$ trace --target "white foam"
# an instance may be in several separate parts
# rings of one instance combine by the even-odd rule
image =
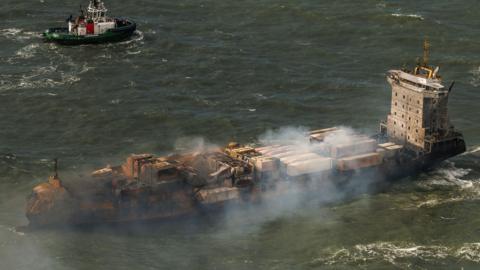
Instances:
[[[10,28],[6,29],[1,29],[0,32],[0,36],[9,37],[15,36],[21,32],[22,30],[23,29],[15,28]]]
[[[469,168],[457,168],[453,162],[449,161],[445,161],[443,166],[437,169],[428,175],[428,180],[419,182],[418,184],[426,187],[445,186],[458,186],[463,187],[467,185],[470,185],[468,180],[463,180],[462,178],[470,174],[470,172],[473,170]]]
[[[457,168],[453,162],[447,161],[445,166],[436,170],[430,175],[428,180],[418,182],[418,184],[424,188],[432,189],[436,189],[440,188],[454,191],[454,195],[450,196],[451,197],[438,196],[434,194],[430,194],[424,197],[420,202],[416,201],[416,207],[420,208],[423,207],[434,207],[445,204],[454,203],[465,201],[480,200],[480,179],[468,180],[463,178],[470,174],[473,169],[467,168]]]
[[[18,41],[27,40],[36,37],[40,37],[40,34],[35,32],[25,31],[23,29],[15,28],[9,28],[5,29],[0,29],[0,37],[6,38],[6,39]]]
[[[444,199],[439,198],[429,199],[423,202],[421,202],[416,206],[419,208],[431,208],[436,207],[440,205],[451,203],[459,202],[464,200],[464,198],[460,197],[456,197],[452,198]]]
[[[475,87],[476,87],[480,86],[480,66],[471,70],[469,73],[472,74],[472,79],[471,77],[470,84]]]
[[[141,53],[143,51],[140,50],[138,51],[127,51],[127,54],[132,55],[136,55]]]
[[[480,262],[480,243],[465,243],[460,246],[452,247],[448,247],[440,245],[420,245],[413,243],[403,243],[378,242],[367,244],[359,244],[349,248],[341,248],[337,250],[325,250],[326,256],[322,256],[313,260],[313,264],[333,265],[340,264],[354,264],[356,265],[380,260],[388,263],[394,266],[402,268],[409,268],[410,264],[409,259],[427,261],[437,261],[442,259],[453,258],[457,260],[461,260],[475,262]]]
[[[254,97],[258,100],[264,100],[268,99],[266,96],[261,93],[254,93]]]
[[[110,103],[111,104],[116,105],[120,104],[121,100],[119,99],[113,99],[115,100],[111,100]]]
[[[22,59],[29,59],[33,57],[34,57],[35,54],[40,45],[38,43],[34,43],[26,46],[20,49],[16,52],[16,56]]]
[[[474,147],[470,150],[467,151],[462,154],[462,155],[466,155],[476,153],[480,151],[480,146],[475,146],[477,147]]]
[[[23,236],[26,234],[22,232],[18,232],[15,227],[10,227],[6,229],[10,230],[9,231],[19,236]]]
[[[136,30],[130,39],[127,40],[116,44],[126,44],[137,43],[143,41],[144,37],[144,33],[142,31]],[[116,45],[113,43],[109,45],[112,46]]]
[[[79,64],[74,62],[70,56],[55,52],[45,65],[32,68],[30,72],[22,75],[16,75],[0,74],[0,91],[5,91],[32,88],[43,88],[56,87],[66,85],[70,85],[81,80],[80,75],[94,68],[87,65],[87,63]],[[17,51],[16,56],[9,59],[9,64],[15,64],[22,61],[32,61],[29,59],[43,56],[42,50],[56,50],[56,48],[52,48],[35,43],[26,46]]]
[[[407,14],[395,13],[390,14],[395,17],[403,17],[412,18],[420,20],[424,20],[424,17],[420,15],[416,14]]]
[[[480,262],[480,243],[466,243],[455,252],[455,256],[463,260],[475,262]]]

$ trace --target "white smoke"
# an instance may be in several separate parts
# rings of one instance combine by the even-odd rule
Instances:
[[[255,204],[249,203],[242,204],[239,211],[228,207],[225,209],[227,225],[234,227],[238,230],[242,230],[241,223],[249,223],[248,229],[253,229],[252,224],[260,224],[280,218],[298,214],[300,210],[308,206],[318,208],[320,212],[321,205],[328,203],[339,201],[354,194],[361,194],[370,190],[370,184],[375,180],[373,176],[363,175],[362,179],[356,179],[355,173],[352,174],[350,180],[339,187],[339,178],[328,173],[314,173],[303,176],[308,179],[307,183],[296,178],[288,179],[279,179],[276,183],[273,191],[266,190],[264,194],[269,199],[262,199],[260,203]],[[332,145],[342,145],[355,143],[359,138],[353,129],[345,127],[340,127],[330,133],[324,138],[323,142],[311,143],[308,129],[303,127],[285,127],[278,130],[270,130],[259,137],[259,143],[263,146],[292,146],[295,152],[302,153],[317,153],[322,152],[321,155],[327,157],[328,153],[325,149]],[[278,194],[276,193],[283,188],[289,192]],[[335,170],[335,163],[333,163],[330,172]],[[317,166],[324,166],[323,162]]]
[[[202,137],[183,137],[179,138],[175,141],[174,148],[176,152],[184,153],[189,152],[198,153],[210,151],[219,150],[220,148],[219,146],[209,142]]]

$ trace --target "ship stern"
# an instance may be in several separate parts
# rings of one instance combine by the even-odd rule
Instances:
[[[68,223],[71,217],[72,203],[71,197],[67,191],[62,185],[60,180],[52,176],[48,181],[40,184],[34,187],[31,194],[27,197],[26,216],[29,221],[29,227],[41,227],[64,224]]]

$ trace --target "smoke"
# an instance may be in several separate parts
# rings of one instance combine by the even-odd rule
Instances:
[[[335,174],[336,169],[335,159],[332,158],[331,170],[309,173],[300,177],[287,177],[287,179],[270,179],[275,183],[275,187],[270,190],[266,190],[261,201],[256,203],[242,203],[240,207],[231,205],[225,209],[225,219],[226,225],[238,231],[249,230],[256,228],[255,224],[260,225],[265,222],[272,221],[293,215],[301,215],[306,208],[314,208],[321,212],[327,210],[323,205],[329,204],[356,197],[361,194],[373,191],[372,184],[379,180],[374,172],[364,172],[352,171],[346,176]],[[286,151],[295,155],[302,155],[317,154],[327,159],[331,153],[329,149],[333,146],[353,144],[361,138],[365,139],[365,136],[359,136],[353,129],[346,127],[339,127],[325,136],[322,142],[311,142],[308,129],[303,127],[285,127],[278,130],[270,130],[259,137],[258,142],[263,146],[285,147]],[[317,164],[315,158],[307,162],[313,162],[313,167],[325,167],[325,159],[318,159]],[[267,154],[276,153],[278,158],[282,156],[281,150],[278,152],[272,151]],[[363,149],[367,151],[375,151],[375,149]],[[245,228],[239,224],[249,224]]]
[[[301,216],[306,213],[312,213],[311,209],[320,216],[328,218],[330,210],[323,205],[350,197],[350,190],[368,190],[365,179],[351,179],[349,183],[354,183],[340,187],[337,177],[333,177],[328,173],[310,173],[301,178],[277,179],[274,188],[268,187],[259,200],[246,200],[239,203],[227,204],[220,213],[202,212],[199,216],[188,220],[190,226],[182,225],[178,226],[166,225],[145,228],[143,224],[127,224],[130,229],[127,233],[142,236],[149,237],[159,231],[163,235],[167,234],[158,228],[170,230],[177,233],[198,235],[211,230],[216,230],[210,237],[229,237],[230,233],[242,236],[251,232],[255,232],[272,222],[281,222],[282,219]],[[327,145],[346,144],[355,140],[355,132],[348,128],[340,128],[324,138],[324,142],[310,143],[308,128],[285,127],[275,131],[269,131],[258,137],[258,143],[264,145],[275,145],[292,147],[293,151],[299,153],[318,153],[322,155],[328,155]],[[60,250],[49,251],[51,247],[38,244],[25,243],[25,245],[14,245],[20,248],[16,251],[11,248],[9,256],[20,258],[19,254],[31,254],[32,259],[44,258],[39,267],[45,269],[57,266],[64,267],[57,257],[68,256],[69,252],[64,253]],[[218,150],[218,146],[198,137],[187,137],[178,139],[174,146],[177,152],[193,152],[202,153]],[[122,241],[130,238],[126,236],[125,231],[114,233],[101,228],[96,228],[85,233],[85,238],[94,243],[96,234],[101,235],[102,239],[107,238],[116,248],[127,249],[130,244]],[[29,241],[41,236],[42,241],[54,234],[53,230],[43,237],[43,232],[38,233],[26,233],[23,237]],[[27,265],[32,265],[31,261],[22,262],[11,259],[7,266],[20,266],[25,269]],[[70,235],[64,231],[59,233],[60,238]],[[113,254],[105,254],[103,261],[109,261],[108,256]],[[78,239],[77,243],[83,243],[86,239]],[[74,244],[61,243],[72,248]],[[78,228],[74,228],[74,235],[78,234]],[[115,235],[109,240],[108,234]],[[216,229],[210,229],[210,224]],[[55,241],[62,242],[61,238]]]
[[[298,147],[301,149],[307,149],[310,147],[310,143],[309,139],[307,135],[309,131],[303,127],[284,127],[278,130],[269,130],[264,134],[259,136],[259,142],[263,145],[277,145],[275,144],[284,145],[293,145]]]
[[[181,137],[176,140],[174,144],[174,148],[176,152],[182,153],[191,152],[196,153],[200,153],[210,151],[219,150],[220,148],[219,146],[209,142],[204,139],[206,138],[200,137]]]

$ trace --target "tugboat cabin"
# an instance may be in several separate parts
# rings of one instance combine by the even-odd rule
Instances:
[[[110,29],[114,29],[116,23],[114,19],[106,16],[108,10],[105,7],[104,3],[100,0],[92,0],[90,1],[85,17],[83,9],[80,15],[74,20],[68,19],[68,29],[69,33],[74,34],[81,36],[90,35],[100,35],[104,33]]]

